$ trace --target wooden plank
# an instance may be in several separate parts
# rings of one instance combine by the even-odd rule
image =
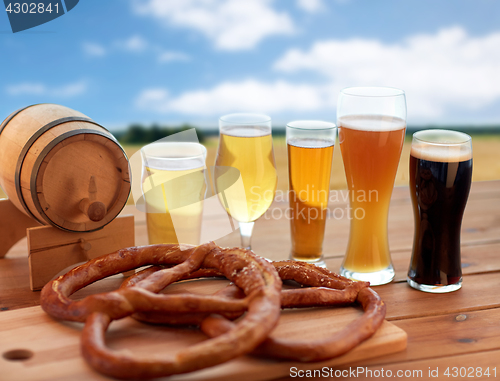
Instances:
[[[9,252],[6,258],[0,260],[0,311],[16,309],[39,305],[39,292],[34,292],[30,290],[29,266],[27,244],[26,238],[17,243]],[[116,288],[121,284],[123,277],[119,276],[117,277],[108,279],[101,282],[104,284],[109,284],[107,291]],[[136,234],[137,244],[147,244],[147,237],[144,243],[144,237],[140,235],[147,233],[144,225],[142,234],[140,229],[136,229]],[[93,285],[87,288],[91,292],[97,292]]]
[[[57,276],[60,272],[64,272],[78,263],[124,248],[134,246],[134,216],[124,216],[114,220],[102,229],[92,232],[66,232],[51,226],[46,226],[28,229],[28,240],[30,275],[30,286],[32,290],[39,290],[49,281]]]
[[[498,192],[500,188],[500,180],[492,180],[488,181],[476,181],[472,183],[471,190],[471,194],[477,195],[481,194],[485,194],[487,195],[493,193],[498,193]]]
[[[393,283],[381,286],[373,287],[381,297],[387,305],[387,313],[386,317],[389,321],[419,317],[432,316],[454,313],[461,313],[476,310],[481,310],[500,307],[500,300],[495,292],[491,290],[500,290],[500,278],[499,273],[491,273],[468,275],[464,276],[463,284],[461,289],[454,292],[443,294],[435,294],[423,292],[414,289],[405,283]]]
[[[38,307],[0,313],[0,355],[15,349],[33,352],[33,357],[25,361],[8,361],[5,356],[0,357],[0,365],[2,376],[8,379],[37,380],[51,380],[62,378],[77,380],[99,380],[103,378],[88,367],[81,356],[79,349],[79,338],[82,324],[58,322],[47,315]],[[113,323],[107,338],[108,344],[115,349],[126,349],[143,356],[150,354],[169,356],[179,349],[202,341],[205,337],[201,332],[192,329],[184,330],[140,324],[129,317]],[[359,308],[347,307],[343,308],[297,309],[283,312],[278,326],[273,333],[276,337],[295,339],[318,339],[338,331],[363,313]],[[290,367],[299,365],[293,362],[275,361],[245,356],[213,368],[169,379],[176,380],[196,380],[200,379],[215,380],[265,380],[286,375]],[[338,358],[319,363],[304,365],[314,369],[320,364],[324,366],[338,366],[347,362],[360,361],[370,357],[392,353],[404,349],[406,345],[406,333],[389,322],[385,322],[374,336],[347,354]],[[173,292],[182,291],[208,293],[226,283],[218,281],[191,281],[175,285]]]
[[[0,259],[4,257],[15,244],[24,237],[26,237],[26,229],[31,227],[40,226],[38,222],[23,213],[15,207],[11,200],[5,199],[0,199]]]
[[[408,348],[404,351],[378,360],[374,359],[366,362],[366,364],[384,364],[427,359],[431,359],[445,355],[452,356],[470,353],[494,350],[500,350],[500,326],[498,322],[500,318],[500,308],[495,308],[487,310],[448,314],[428,317],[392,321],[395,325],[406,331],[408,335]],[[500,363],[498,363],[498,370],[500,373]]]
[[[447,367],[459,367],[482,367],[484,371],[486,367],[490,367],[491,378],[495,379],[492,368],[497,367],[497,377],[500,376],[500,326],[498,322],[500,318],[500,308],[481,311],[475,311],[462,314],[448,314],[437,316],[391,321],[397,326],[403,329],[408,335],[408,344],[406,350],[386,356],[353,363],[340,367],[334,367],[335,370],[355,369],[359,379],[377,379],[373,375],[374,370],[389,370],[393,373],[389,378],[396,376],[398,371],[411,371],[416,370],[413,374],[406,373],[406,379],[418,379],[418,371],[422,371],[421,379],[430,379],[428,372],[430,367],[433,371],[438,367],[440,374],[439,379],[447,379],[443,374]],[[468,377],[449,377],[453,379],[463,379]],[[348,379],[345,377],[334,377],[342,379]],[[366,369],[373,371],[367,373]]]
[[[24,249],[24,256],[14,258],[8,257],[0,260],[0,311],[6,311],[12,309],[17,309],[39,305],[40,296],[38,292],[31,292],[29,282],[28,259]]]
[[[477,274],[489,272],[500,271],[500,240],[496,242],[476,245],[470,244],[463,245],[461,250],[462,266],[462,271],[463,275]],[[396,273],[394,282],[406,282],[407,274],[411,256],[411,250],[395,252],[391,254],[393,265]],[[343,257],[326,258],[325,262],[327,266],[331,271],[338,272],[343,261]]]

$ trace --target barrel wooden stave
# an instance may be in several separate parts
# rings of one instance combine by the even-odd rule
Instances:
[[[1,132],[0,137],[0,162],[2,166],[0,178],[0,185],[5,192],[17,208],[27,214],[23,205],[19,198],[12,196],[17,193],[14,180],[16,176],[17,163],[23,149],[34,134],[43,126],[54,120],[62,118],[75,116],[80,117],[87,117],[79,112],[63,106],[50,104],[33,105],[25,109],[13,117]],[[22,126],[21,130],[11,127],[16,125]],[[43,108],[43,112],[39,111]]]
[[[73,117],[88,119],[84,114],[62,106],[42,104],[29,107],[13,117],[0,134],[0,185],[18,209],[44,223],[53,225],[65,230],[76,231],[92,231],[103,227],[117,216],[126,203],[130,190],[130,174],[128,160],[122,149],[111,134],[107,130],[91,121],[68,121],[54,126],[43,133],[42,128],[55,120]],[[90,176],[84,176],[88,172],[95,177],[98,188],[98,201],[103,202],[107,209],[107,213],[101,221],[92,221],[78,209],[79,202],[88,195]],[[15,177],[19,175],[19,188],[16,188]],[[75,183],[63,182],[65,176]],[[24,156],[21,168],[19,158]],[[83,177],[73,176],[81,172]],[[33,135],[39,135],[34,141]]]

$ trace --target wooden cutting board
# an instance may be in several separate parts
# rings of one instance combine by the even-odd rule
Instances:
[[[39,306],[0,313],[0,380],[18,381],[107,380],[88,366],[80,355],[80,332],[83,325],[79,323],[63,322],[52,319]],[[359,364],[366,359],[400,351],[406,348],[407,334],[386,320],[374,336],[345,355],[338,358],[318,363],[303,363],[276,361],[244,356],[221,365],[192,373],[168,378],[170,380],[267,380],[290,375],[290,368],[295,366],[298,370],[319,369],[325,366],[337,368],[345,364]],[[184,329],[147,325],[139,323],[130,318],[125,318],[112,324],[107,336],[108,345],[113,349],[129,351],[140,356],[164,354],[168,356],[177,350],[204,340],[205,336],[196,329]],[[362,309],[355,307],[320,308],[288,310],[283,312],[280,323],[272,335],[279,337],[303,339],[316,339],[337,331],[362,314]],[[170,292],[183,292],[210,293],[224,285],[226,281],[192,281],[174,285]],[[31,356],[28,360],[11,359],[11,358]]]

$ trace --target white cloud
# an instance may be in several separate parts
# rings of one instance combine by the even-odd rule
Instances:
[[[119,50],[134,54],[151,53],[156,54],[158,63],[168,63],[178,61],[190,61],[190,56],[182,52],[165,50],[160,46],[147,40],[139,35],[135,35],[123,40],[118,40],[114,42],[114,47]]]
[[[8,86],[6,88],[6,92],[10,95],[14,96],[27,95],[38,95],[68,98],[83,94],[87,91],[88,88],[87,81],[80,81],[60,86],[50,87],[42,83],[26,82]]]
[[[167,63],[177,61],[189,61],[190,57],[186,54],[181,52],[171,51],[164,51],[159,55],[158,60],[161,63]]]
[[[139,35],[134,35],[127,39],[118,41],[114,44],[120,49],[134,53],[140,53],[146,51],[150,46],[149,42]]]
[[[96,43],[90,42],[84,42],[82,46],[85,54],[89,56],[94,56],[98,57],[106,55],[106,49],[101,45]]]
[[[159,88],[146,89],[138,97],[136,103],[138,107],[145,110],[163,113],[173,112],[198,115],[217,115],[225,113],[241,111],[262,112],[269,113],[293,110],[298,111],[308,111],[320,109],[326,107],[333,107],[336,101],[329,87],[319,87],[303,84],[293,84],[282,81],[271,83],[259,82],[252,79],[239,82],[225,82],[207,90],[195,90],[186,92],[176,97],[172,97],[167,89]]]
[[[177,27],[190,28],[202,33],[214,43],[216,48],[223,50],[238,50],[251,49],[267,36],[281,34],[293,34],[293,26],[290,18],[285,12],[279,12],[272,8],[273,0],[179,0],[175,1],[155,0],[133,0],[133,9],[138,14],[152,17],[167,25]]]
[[[145,89],[137,99],[137,105],[142,109],[162,113],[179,113],[203,116],[239,111],[250,111],[272,113],[308,112],[312,113],[327,112],[333,114],[340,89],[349,86],[390,86],[404,89],[407,95],[408,115],[410,123],[456,119],[460,112],[473,112],[500,102],[500,32],[474,38],[459,26],[441,30],[434,34],[419,34],[411,36],[397,43],[386,43],[373,39],[330,40],[316,42],[307,50],[291,49],[275,62],[274,69],[281,74],[281,79],[269,82],[250,79],[242,81],[224,82],[207,89],[194,89],[178,94],[171,94],[165,88]],[[298,84],[290,79],[307,72],[317,73],[324,78],[309,84],[302,78]]]
[[[301,9],[309,13],[316,13],[323,9],[324,7],[322,0],[297,0],[297,6]]]
[[[274,68],[283,73],[297,73],[305,71],[317,72],[327,77],[332,86],[339,88],[349,86],[367,85],[400,87],[406,91],[409,115],[417,117],[437,117],[445,115],[448,110],[460,108],[476,109],[487,106],[500,99],[500,31],[481,37],[471,37],[461,26],[439,30],[436,34],[420,34],[412,36],[399,43],[386,44],[374,39],[330,40],[314,43],[310,49],[306,51],[295,49],[290,50],[274,64]]]
[[[7,86],[6,90],[9,95],[40,95],[45,94],[47,89],[44,84],[39,83],[35,83],[26,82],[13,85]]]

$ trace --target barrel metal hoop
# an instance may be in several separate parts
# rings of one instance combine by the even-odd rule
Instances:
[[[76,121],[90,123],[98,126],[108,132],[110,132],[107,129],[89,118],[76,116],[71,117],[66,117],[55,120],[47,124],[36,131],[30,138],[24,146],[20,154],[16,166],[15,174],[19,174],[15,178],[15,186],[18,197],[23,207],[27,213],[39,222],[43,224],[28,208],[22,194],[20,179],[21,174],[21,170],[26,156],[28,152],[39,137],[52,128],[64,123]],[[117,140],[111,135],[115,141]]]
[[[73,136],[81,134],[90,134],[99,135],[111,141],[116,142],[116,139],[112,135],[110,136],[95,130],[85,129],[80,129],[67,132],[59,136],[47,145],[36,159],[31,176],[30,183],[30,189],[32,198],[36,208],[46,222],[64,231],[75,232],[57,224],[48,217],[40,204],[36,188],[36,180],[43,161],[50,151],[58,144],[64,140]],[[107,224],[93,230],[93,231],[102,229]],[[119,214],[123,208],[117,213]]]

